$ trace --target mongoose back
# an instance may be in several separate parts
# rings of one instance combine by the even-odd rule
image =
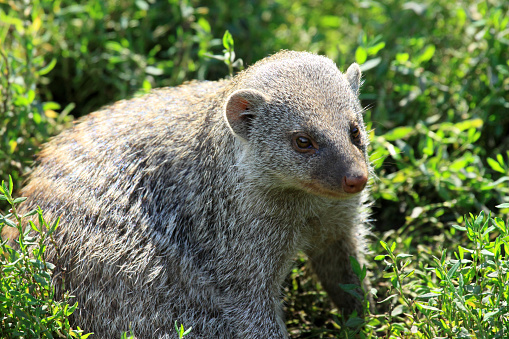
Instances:
[[[306,252],[317,276],[335,304],[345,312],[362,311],[359,302],[340,288],[339,283],[359,283],[351,269],[349,255],[361,261],[365,242],[368,192],[365,188],[370,170],[367,153],[368,140],[358,97],[362,71],[354,63],[342,74],[329,58],[304,52],[283,51],[264,59],[229,80],[213,82],[192,82],[178,87],[158,89],[142,97],[119,102],[89,115],[71,129],[57,136],[45,146],[22,194],[33,204],[26,209],[40,205],[49,220],[62,216],[56,239],[60,256],[51,249],[48,259],[58,265],[58,276],[65,275],[65,287],[78,297],[79,308],[75,313],[75,323],[98,338],[116,338],[131,326],[137,338],[176,338],[175,321],[187,328],[193,326],[188,338],[284,338],[288,336],[282,315],[282,284],[298,251]]]

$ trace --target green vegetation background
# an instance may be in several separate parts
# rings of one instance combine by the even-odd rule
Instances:
[[[353,61],[361,64],[364,76],[361,98],[372,141],[372,160],[378,177],[373,180],[373,252],[383,251],[377,239],[398,243],[396,249],[414,255],[417,261],[430,261],[430,255],[465,241],[466,237],[449,226],[466,222],[463,216],[469,212],[490,211],[506,219],[509,208],[495,209],[497,205],[509,202],[509,3],[504,0],[480,1],[435,0],[417,1],[391,0],[387,1],[283,0],[242,1],[142,0],[131,1],[105,0],[72,1],[68,0],[0,0],[0,178],[5,180],[11,173],[16,188],[20,188],[24,177],[41,145],[50,137],[71,125],[71,121],[116,100],[144,93],[155,87],[174,86],[191,79],[214,80],[228,76],[228,67],[210,55],[223,56],[222,36],[228,29],[235,41],[235,56],[248,65],[281,49],[305,50],[329,56],[343,72]],[[293,337],[337,335],[342,322],[323,292],[309,279],[305,265],[301,264],[294,271],[287,287],[288,326]],[[383,281],[375,263],[370,261],[371,276],[382,300],[389,283]],[[378,312],[385,312],[388,306],[376,305]]]

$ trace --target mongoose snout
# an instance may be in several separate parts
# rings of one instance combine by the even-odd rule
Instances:
[[[343,190],[347,193],[357,193],[361,191],[365,188],[368,179],[367,177],[367,173],[366,175],[356,176],[345,176],[343,179]]]

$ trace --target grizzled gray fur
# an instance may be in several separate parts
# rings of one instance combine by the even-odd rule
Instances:
[[[361,72],[357,64],[352,64],[343,75],[328,58],[304,52],[283,51],[261,61],[229,80],[214,82],[192,82],[179,87],[158,89],[142,97],[116,103],[92,114],[48,143],[42,152],[28,184],[21,193],[35,205],[40,205],[50,220],[63,215],[56,239],[60,253],[49,252],[49,260],[55,262],[67,288],[76,296],[79,303],[75,321],[82,329],[95,332],[95,338],[116,338],[131,325],[137,338],[175,338],[174,322],[193,328],[189,338],[287,338],[282,312],[282,284],[298,251],[304,251],[309,257],[314,271],[335,304],[346,312],[361,308],[358,302],[339,288],[340,283],[359,283],[350,267],[349,256],[356,256],[361,263],[365,242],[368,192],[365,188],[370,170],[367,152],[368,139],[358,98]]]

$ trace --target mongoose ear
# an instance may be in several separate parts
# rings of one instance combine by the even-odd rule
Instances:
[[[267,97],[257,90],[249,89],[242,89],[236,91],[230,95],[226,102],[225,109],[225,117],[232,131],[240,137],[246,140],[248,139],[249,128],[252,121],[259,112],[258,108],[266,102],[267,102]]]
[[[346,76],[348,81],[353,91],[357,96],[359,95],[359,91],[361,84],[361,76],[362,74],[359,66],[356,62],[350,65],[351,66],[347,69]]]

